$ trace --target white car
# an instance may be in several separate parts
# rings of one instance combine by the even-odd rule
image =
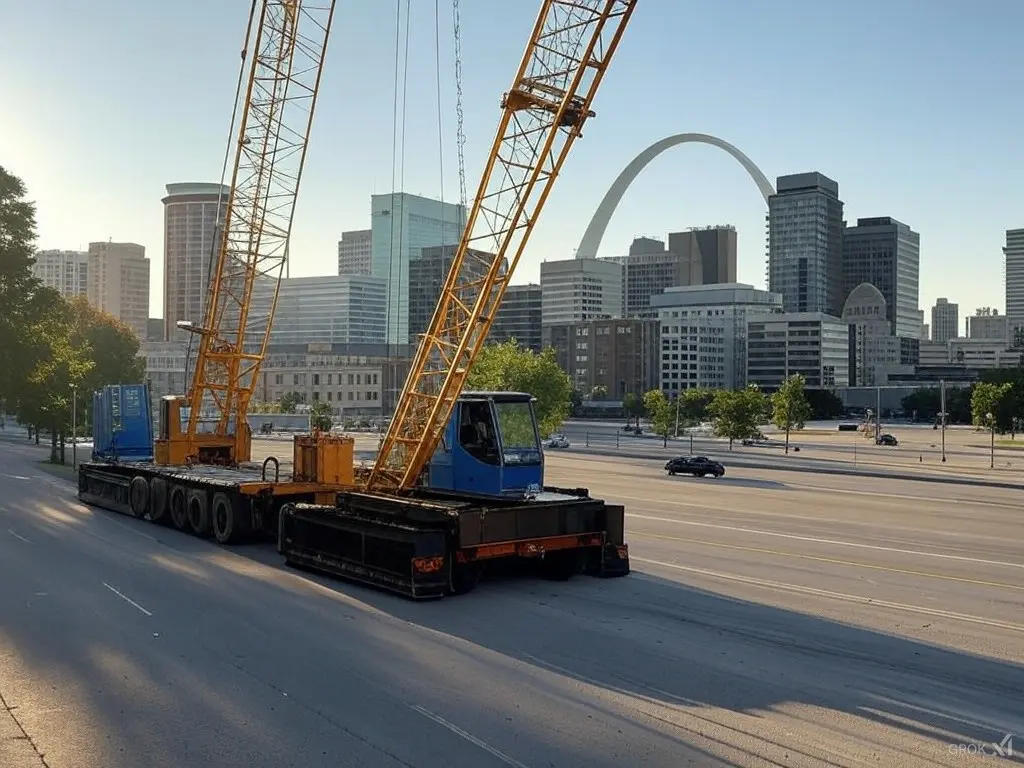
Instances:
[[[569,441],[562,435],[559,434],[550,436],[544,443],[544,447],[557,449],[564,448],[568,448],[570,445]]]

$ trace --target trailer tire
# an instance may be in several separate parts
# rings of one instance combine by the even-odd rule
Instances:
[[[187,503],[187,515],[188,523],[193,533],[200,537],[206,537],[212,529],[209,501],[206,491],[198,489],[191,489],[188,494]]]
[[[448,594],[455,596],[467,594],[475,588],[481,579],[484,568],[484,563],[474,561],[463,563],[456,562],[454,558],[449,558],[449,575]]]
[[[149,483],[150,489],[149,520],[154,523],[159,523],[167,516],[167,484],[165,479],[161,477],[153,477]]]
[[[170,509],[171,521],[175,529],[183,532],[188,529],[188,524],[186,490],[181,486],[176,485],[171,487],[170,496]]]
[[[136,518],[141,520],[145,518],[149,510],[150,504],[150,489],[146,478],[140,475],[136,475],[130,482],[129,491],[129,505],[132,515]]]
[[[554,581],[567,581],[584,571],[586,563],[586,552],[578,549],[570,549],[547,554],[542,562],[545,578]]]
[[[234,543],[239,537],[240,521],[238,511],[232,501],[231,496],[223,492],[218,492],[213,495],[211,506],[211,522],[214,536],[217,542],[222,545],[228,545]]]

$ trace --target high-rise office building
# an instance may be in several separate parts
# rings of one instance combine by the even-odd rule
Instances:
[[[1016,343],[1022,335],[1020,328],[1024,330],[1024,229],[1012,229],[1005,232],[1006,244],[1003,250],[1005,258],[1005,294],[1006,314],[1008,319],[1010,338]]]
[[[176,328],[177,321],[190,321],[198,325],[202,323],[207,296],[211,256],[216,253],[217,237],[222,225],[230,188],[218,184],[210,183],[173,183],[166,186],[167,196],[163,198],[164,212],[164,340],[185,339],[186,333]]]
[[[938,298],[935,305],[931,311],[931,336],[933,342],[943,343],[959,337],[959,309],[958,304],[949,302],[947,298]]]
[[[371,196],[371,271],[374,276],[388,279],[387,343],[405,345],[409,337],[409,263],[420,257],[422,249],[441,245],[458,245],[466,223],[466,207],[406,193],[394,193]]]
[[[45,286],[57,290],[63,297],[88,296],[88,265],[89,259],[88,252],[60,250],[44,250],[36,253],[32,271],[33,276],[40,280]]]
[[[540,352],[542,348],[542,287],[538,284],[520,284],[508,286],[502,303],[492,324],[488,340],[493,343],[501,343],[513,339],[520,345],[535,352]]]
[[[993,341],[1006,342],[1010,341],[1010,331],[1007,315],[1001,315],[998,310],[988,307],[977,308],[975,316],[968,316],[966,322],[966,337],[972,339],[981,339]]]
[[[541,262],[540,283],[542,291],[542,325],[581,323],[592,320],[621,316],[623,304],[623,267],[615,262],[593,258]]]
[[[644,237],[634,239],[627,255],[604,258],[622,265],[624,272],[624,315],[630,317],[658,318],[658,311],[651,307],[651,297],[659,294],[671,287],[729,283],[736,280],[737,258],[736,229],[730,226],[714,226],[669,233],[667,246],[662,240]]]
[[[372,275],[372,229],[353,231],[343,232],[341,239],[338,243],[338,275]]]
[[[834,317],[840,316],[843,304],[842,273],[843,203],[840,199],[838,183],[817,171],[778,177],[776,194],[769,197],[768,226],[768,282],[770,292],[782,294],[786,312],[823,312]]]
[[[842,252],[842,294],[844,302],[854,288],[864,283],[874,285],[884,297],[887,314],[886,318],[894,335],[907,338],[920,338],[919,289],[920,235],[907,225],[890,217],[858,218],[856,226],[849,226],[844,229]]]
[[[145,256],[145,247],[132,243],[94,242],[88,245],[89,260],[88,301],[94,307],[116,317],[131,328],[140,340],[146,340],[148,335],[150,285],[150,260]]]
[[[327,344],[331,345],[384,344],[386,285],[385,279],[364,275],[339,275],[335,276],[296,277],[281,280],[270,339],[270,345],[288,345]],[[265,329],[274,295],[275,281],[263,279],[254,288],[250,309],[250,327],[256,332],[247,341],[257,341]]]
[[[700,265],[700,285],[735,283],[737,268],[737,230],[731,225],[692,228],[682,232],[668,233],[668,250]]]
[[[409,264],[408,313],[409,333],[408,343],[415,347],[419,344],[420,336],[426,332],[431,322],[445,282],[451,268],[457,245],[445,245],[423,248],[419,258],[412,260]],[[482,258],[473,257],[469,251],[459,276],[461,284],[484,277],[493,258],[493,254],[479,252]]]

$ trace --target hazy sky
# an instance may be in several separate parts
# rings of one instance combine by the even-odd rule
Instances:
[[[1024,227],[1024,56],[1020,44],[1024,6],[1019,0],[641,0],[594,106],[597,112],[564,168],[514,281],[536,281],[541,260],[570,257],[605,190],[626,163],[653,141],[681,131],[712,133],[738,146],[770,177],[815,169],[838,180],[847,218],[893,215],[922,234],[921,306],[927,310],[939,295],[960,303],[962,317],[980,306],[1004,307],[1002,255],[1005,228]],[[162,197],[168,181],[219,181],[249,1],[243,0],[34,0],[0,0],[0,164],[23,179],[38,207],[40,248],[83,248],[92,240],[134,241],[146,245],[153,273],[151,315],[162,314]],[[369,227],[369,194],[391,192],[396,0],[339,1],[290,249],[293,276],[336,273],[336,242],[343,230]],[[672,149],[648,167],[633,185],[608,228],[600,255],[624,254],[633,236],[728,222],[738,227],[740,281],[765,284],[765,206],[755,186],[734,160],[715,148],[691,144]],[[434,1],[412,0],[404,191],[458,200],[451,0],[440,0],[442,156],[437,130]],[[501,95],[509,87],[539,6],[537,0],[461,0],[467,186],[471,197],[495,129]]]

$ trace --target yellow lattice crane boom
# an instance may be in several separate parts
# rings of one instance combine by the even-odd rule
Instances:
[[[635,7],[636,0],[544,0],[513,84],[502,100],[502,116],[468,220],[427,333],[422,338],[392,420],[366,485],[371,490],[399,490],[413,487],[435,451],[473,363],[486,340],[497,309],[561,167],[589,117],[594,117],[591,104]]]
[[[243,57],[243,75],[248,58],[247,78],[241,79],[233,124],[238,126],[233,148],[234,162],[202,325],[189,327],[201,337],[189,394],[185,398],[164,399],[160,434],[156,442],[155,459],[159,464],[210,463],[234,464],[249,460],[251,435],[245,417],[269,339],[282,273],[288,257],[288,243],[335,5],[334,0],[253,0]],[[258,283],[273,291],[269,314],[259,317],[250,311],[253,292]]]

